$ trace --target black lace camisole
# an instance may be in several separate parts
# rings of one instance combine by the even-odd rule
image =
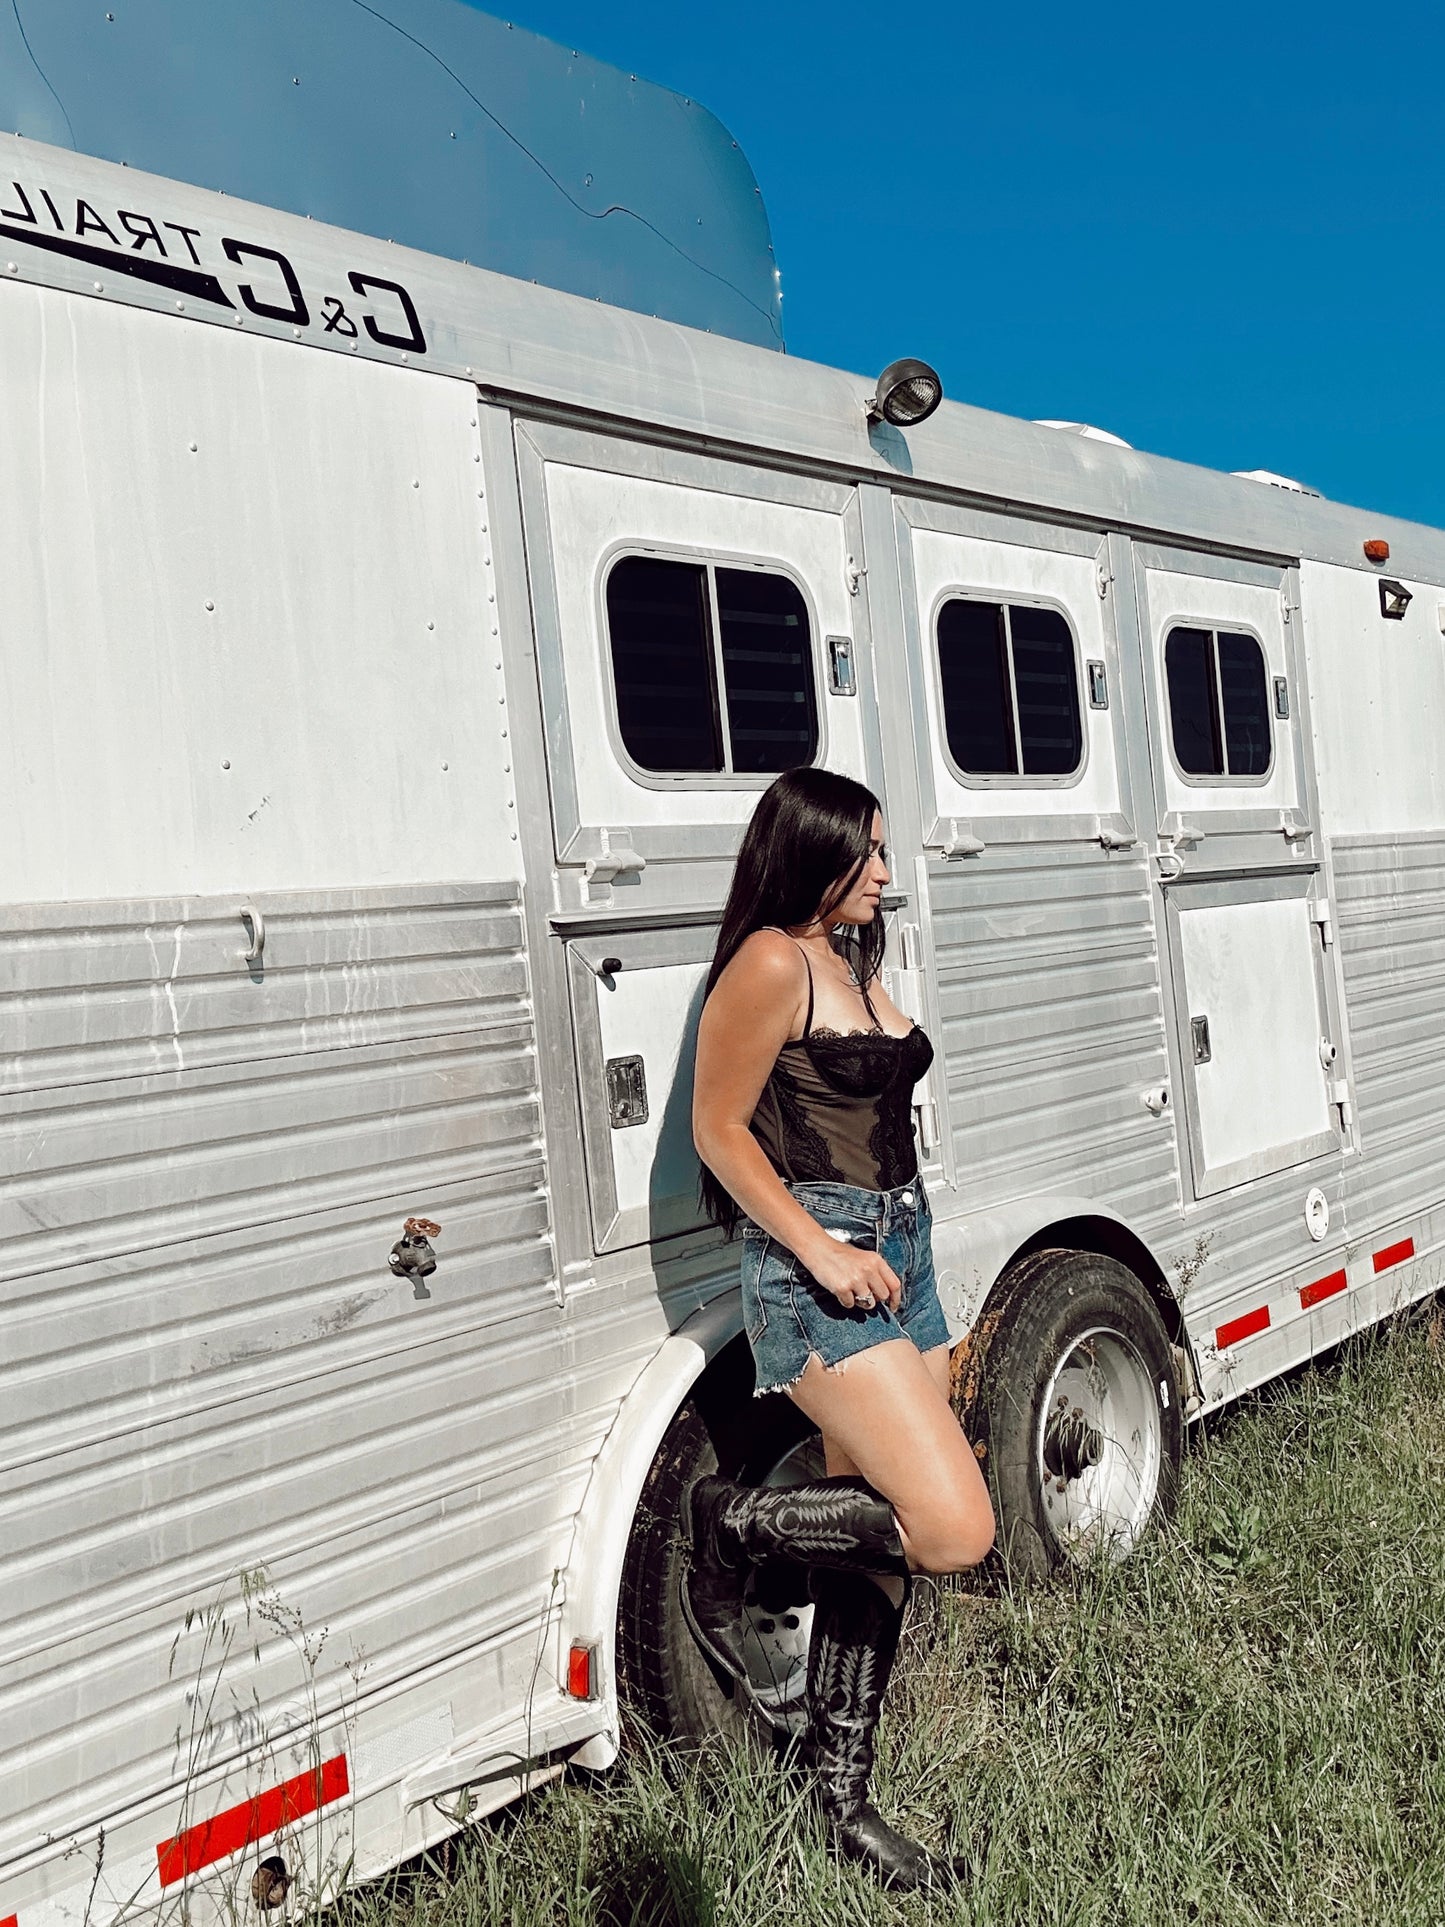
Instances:
[[[831,1182],[884,1191],[911,1182],[918,1170],[912,1115],[912,1089],[933,1063],[933,1045],[917,1025],[900,1038],[882,1031],[864,988],[862,995],[873,1029],[843,1033],[813,1026],[814,988],[811,964],[803,952],[810,980],[804,1035],[783,1045],[751,1121],[751,1130],[780,1177],[793,1182]]]

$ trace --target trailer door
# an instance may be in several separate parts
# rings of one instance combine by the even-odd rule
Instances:
[[[1155,873],[1173,990],[1174,1045],[1195,1197],[1340,1154],[1348,1115],[1333,968],[1326,948],[1330,929],[1307,727],[1296,571],[1285,565],[1253,564],[1139,545],[1133,557],[1147,751],[1132,759],[1152,780]]]
[[[1147,859],[1133,818],[1123,730],[1115,604],[1104,533],[906,497],[894,507],[909,647],[903,664],[880,658],[879,679],[909,675],[903,700],[885,707],[885,721],[907,717],[907,738],[887,738],[901,765],[917,770],[923,854],[917,878],[924,983],[931,985],[943,1170],[970,1212],[1027,1194],[1092,1195],[1117,1201],[1136,1218],[1169,1209],[1177,1193],[1174,1130],[1139,1104],[1139,1092],[1162,1085],[1168,1070]],[[970,1259],[945,1256],[965,1296],[946,1299],[959,1329],[967,1326],[979,1280]]]
[[[683,1233],[699,1223],[690,1119],[693,1044],[708,966],[740,836],[762,791],[781,770],[815,761],[879,787],[881,759],[871,681],[866,583],[856,489],[544,423],[518,425],[518,460],[544,715],[558,899],[551,930],[566,948],[593,1250],[604,1253]]]

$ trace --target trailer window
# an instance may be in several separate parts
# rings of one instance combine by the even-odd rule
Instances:
[[[952,759],[966,775],[1069,776],[1081,767],[1083,744],[1074,641],[1067,619],[1057,610],[980,602],[953,597],[938,611],[937,636],[945,730]]]
[[[1186,775],[1256,777],[1267,775],[1273,756],[1266,669],[1261,644],[1249,634],[1182,626],[1172,629],[1166,639],[1165,658],[1173,746],[1180,768]]]
[[[818,745],[810,621],[805,600],[795,583],[778,573],[631,555],[616,562],[607,580],[606,604],[619,730],[627,753],[641,769],[658,774],[771,774],[812,761]]]

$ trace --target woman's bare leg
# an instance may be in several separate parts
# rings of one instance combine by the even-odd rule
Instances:
[[[977,1461],[951,1409],[947,1393],[948,1355],[944,1346],[925,1356],[906,1338],[871,1347],[829,1370],[815,1354],[790,1395],[823,1434],[829,1475],[861,1474],[892,1504],[911,1566],[937,1574],[976,1566],[993,1544],[994,1522],[988,1491]]]
[[[861,1476],[859,1467],[835,1439],[822,1435],[827,1475],[831,1478],[837,1478]],[[951,1349],[943,1344],[921,1355],[943,1397],[951,1400]]]

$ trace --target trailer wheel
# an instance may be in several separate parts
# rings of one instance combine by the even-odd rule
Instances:
[[[964,1421],[988,1476],[998,1518],[998,1544],[1008,1570],[1017,1578],[1039,1577],[1066,1561],[1090,1557],[1101,1546],[1113,1558],[1125,1557],[1154,1519],[1167,1516],[1173,1509],[1182,1450],[1182,1418],[1174,1358],[1157,1307],[1137,1277],[1116,1259],[1088,1252],[1056,1249],[1032,1253],[1006,1272],[973,1333],[955,1355],[955,1384]]]
[[[748,1689],[720,1680],[688,1629],[679,1603],[683,1566],[683,1498],[695,1478],[716,1469],[749,1484],[792,1484],[823,1476],[820,1437],[789,1399],[782,1396],[751,1398],[751,1356],[747,1356],[745,1386],[734,1383],[737,1374],[726,1369],[685,1403],[670,1425],[644,1483],[625,1561],[619,1603],[618,1642],[619,1685],[624,1702],[658,1734],[696,1740],[719,1730],[760,1733],[796,1725],[801,1707],[811,1616],[799,1569],[780,1567],[755,1574],[749,1582],[746,1636],[750,1670]]]

